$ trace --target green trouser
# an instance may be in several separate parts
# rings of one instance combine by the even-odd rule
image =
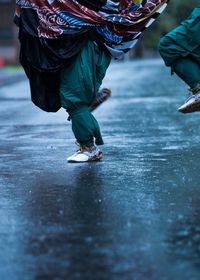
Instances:
[[[197,6],[193,11],[190,17],[162,38],[161,39],[159,45],[159,51],[166,65],[171,67],[172,73],[174,72],[192,88],[195,88],[200,82],[200,28],[200,6]]]
[[[77,141],[82,145],[90,146],[94,144],[94,137],[96,145],[102,145],[103,141],[98,123],[97,121],[91,113],[88,108],[94,100],[97,92],[101,84],[111,60],[110,56],[102,49],[98,48],[98,47],[94,42],[90,41],[86,45],[81,52],[71,64],[62,71],[61,78],[60,95],[62,107],[66,109],[70,116],[72,123],[72,130],[74,134]]]

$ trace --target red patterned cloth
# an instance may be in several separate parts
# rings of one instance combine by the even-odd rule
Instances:
[[[134,1],[130,0],[122,0],[118,1],[114,0],[109,0],[103,5],[99,11],[93,10],[81,4],[75,0],[18,0],[16,4],[16,12],[15,17],[17,23],[22,18],[23,23],[26,27],[28,33],[37,37],[53,39],[61,37],[66,35],[79,34],[86,32],[94,28],[100,36],[101,40],[110,48],[125,52],[129,50],[133,45],[134,41],[137,40],[143,30],[147,28],[157,17],[163,10],[166,6],[169,0],[138,0]]]

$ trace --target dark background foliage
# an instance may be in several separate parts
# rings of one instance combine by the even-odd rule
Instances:
[[[145,48],[157,49],[157,43],[160,37],[167,33],[168,31],[177,26],[180,22],[188,17],[195,6],[200,5],[200,4],[199,0],[171,0],[171,1],[168,6],[164,12],[160,17],[153,25],[150,29],[145,32],[143,37],[143,41]]]

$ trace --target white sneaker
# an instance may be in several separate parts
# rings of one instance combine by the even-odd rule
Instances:
[[[189,90],[192,94],[185,102],[182,106],[178,108],[178,111],[185,114],[188,113],[197,112],[195,111],[200,111],[200,84],[197,84],[194,88],[190,88]]]
[[[194,88],[194,90],[189,90],[193,93],[192,94],[186,101],[183,105],[178,108],[178,111],[184,113],[191,113],[196,111],[200,111],[200,94],[199,89],[198,87],[196,93]]]
[[[86,162],[99,161],[103,158],[103,154],[102,153],[96,146],[88,147],[84,146],[80,146],[80,149],[75,153],[71,156],[67,158],[67,161],[70,163],[79,163]]]

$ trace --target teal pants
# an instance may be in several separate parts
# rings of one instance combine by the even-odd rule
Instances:
[[[197,6],[193,11],[190,17],[184,21],[177,27],[160,39],[159,50],[160,54],[165,62],[166,66],[171,67],[172,73],[174,72],[192,88],[195,88],[200,82],[200,20],[200,6]]]
[[[72,124],[72,130],[74,134],[77,141],[82,145],[90,146],[94,144],[94,138],[97,145],[102,145],[103,141],[98,123],[94,116],[93,116],[89,110],[89,107],[93,101],[105,75],[107,69],[110,63],[111,58],[104,50],[99,48],[93,41],[89,41],[82,51],[70,65],[63,70],[61,75],[60,96],[62,107],[66,109],[70,116]]]

